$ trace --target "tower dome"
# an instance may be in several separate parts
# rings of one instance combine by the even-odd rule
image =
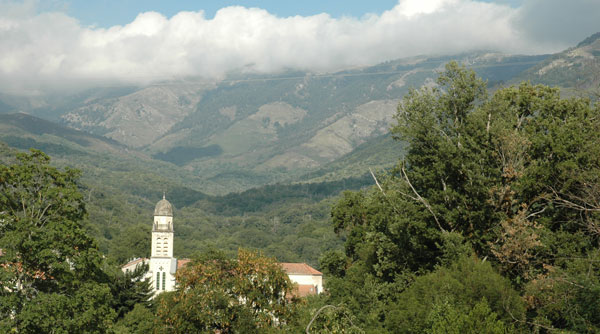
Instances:
[[[165,195],[163,193],[163,199],[158,202],[155,207],[154,214],[154,216],[167,216],[172,217],[173,215],[173,209],[171,203],[165,199]]]

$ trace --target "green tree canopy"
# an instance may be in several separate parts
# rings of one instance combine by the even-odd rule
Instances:
[[[159,296],[157,332],[162,333],[213,333],[217,330],[221,333],[266,333],[285,326],[293,314],[294,299],[292,295],[293,284],[274,259],[264,257],[255,252],[240,250],[236,259],[228,258],[222,254],[211,252],[189,264],[177,273],[178,284],[177,290],[171,293],[164,293]]]
[[[333,254],[322,257],[325,268],[334,275],[327,283],[333,302],[345,302],[362,322],[381,332],[381,322],[391,326],[389,308],[402,302],[403,292],[417,282],[422,275],[453,263],[459,254],[472,247],[476,257],[492,262],[500,273],[511,280],[528,305],[527,320],[520,320],[534,328],[600,330],[600,323],[590,315],[590,304],[584,296],[594,295],[598,285],[594,279],[583,280],[584,276],[595,271],[594,257],[600,241],[600,107],[583,98],[562,99],[557,89],[526,83],[497,90],[490,98],[487,94],[485,83],[471,71],[451,61],[437,80],[437,85],[410,91],[399,105],[396,124],[392,129],[395,138],[407,142],[408,152],[390,173],[377,176],[376,185],[365,191],[345,193],[331,211],[334,228],[345,241],[345,260]],[[495,317],[506,322],[506,318],[488,296],[474,296],[462,313],[489,314],[493,332]],[[572,265],[574,260],[589,264],[586,275],[582,265]],[[430,323],[443,324],[443,318],[432,316]],[[442,300],[436,307],[442,310],[449,301]],[[546,292],[548,286],[556,287],[555,293]],[[426,323],[427,317],[421,314],[419,322]]]
[[[71,169],[60,171],[49,165],[50,158],[40,151],[32,149],[30,154],[19,153],[14,164],[0,166],[0,248],[2,252],[0,259],[0,332],[45,333],[103,333],[110,329],[115,313],[111,308],[112,297],[107,277],[102,269],[103,261],[94,242],[85,232],[81,223],[86,213],[83,201],[76,184],[79,173]]]

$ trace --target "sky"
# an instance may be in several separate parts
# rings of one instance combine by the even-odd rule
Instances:
[[[39,95],[112,85],[143,85],[159,81],[197,78],[221,79],[230,71],[273,73],[288,69],[324,72],[350,67],[371,65],[389,60],[420,55],[448,55],[477,50],[488,50],[513,54],[537,54],[558,52],[572,46],[600,29],[600,0],[372,0],[368,1],[314,0],[212,1],[172,0],[45,0],[0,0],[0,93],[21,95]]]
[[[124,25],[133,21],[140,12],[154,11],[159,12],[167,17],[171,17],[181,11],[204,11],[205,18],[213,18],[219,9],[230,6],[241,6],[249,8],[261,8],[278,17],[301,16],[309,16],[324,13],[336,18],[347,16],[359,18],[367,14],[379,14],[394,7],[399,2],[395,0],[374,0],[366,1],[336,0],[305,0],[301,1],[293,0],[216,1],[180,0],[175,1],[155,0],[86,0],[56,1],[48,0],[44,2],[38,2],[37,12],[52,11],[61,11],[78,19],[83,25],[107,28],[114,25]],[[509,5],[515,7],[521,4],[522,0],[487,0],[483,1]]]

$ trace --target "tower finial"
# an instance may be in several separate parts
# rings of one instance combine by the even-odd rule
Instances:
[[[166,199],[165,196],[165,191],[163,191],[163,200]]]

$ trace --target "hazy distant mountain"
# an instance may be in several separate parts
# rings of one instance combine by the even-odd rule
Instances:
[[[21,111],[51,120],[58,120],[64,125],[113,140],[142,156],[170,162],[173,169],[198,178],[193,184],[202,184],[209,187],[206,191],[216,193],[241,190],[272,182],[295,180],[305,175],[304,179],[329,180],[337,175],[355,176],[364,171],[364,165],[380,166],[393,164],[395,150],[388,147],[391,142],[386,134],[393,121],[398,102],[409,89],[434,84],[437,74],[449,60],[455,59],[473,69],[488,82],[491,87],[515,83],[524,80],[563,87],[571,91],[597,89],[600,82],[600,33],[588,38],[575,47],[554,55],[518,56],[486,52],[434,57],[416,57],[391,61],[376,65],[331,73],[316,73],[292,71],[271,75],[232,74],[225,80],[218,82],[191,81],[162,83],[146,87],[125,87],[93,89],[71,96],[19,97],[0,95],[0,113]]]
[[[60,109],[47,105],[54,115],[60,112],[61,122],[71,127],[113,139],[131,148],[140,149],[156,158],[170,161],[216,183],[228,183],[233,178],[256,179],[240,188],[285,179],[291,174],[298,174],[317,169],[349,153],[362,144],[387,132],[399,101],[409,88],[433,84],[437,73],[449,59],[457,59],[473,68],[492,83],[503,82],[543,60],[545,56],[512,56],[481,52],[449,57],[419,57],[390,61],[379,65],[331,73],[288,72],[275,75],[232,75],[226,80],[216,83],[197,83],[181,82],[160,84],[103,96],[69,98],[69,103],[63,103]]]
[[[561,87],[567,94],[576,92],[583,93],[591,91],[600,92],[600,32],[587,38],[576,46],[559,53],[553,55],[549,57],[535,66],[525,71],[511,80],[511,83],[516,83],[524,80],[528,80],[536,84],[542,84]]]
[[[126,147],[118,142],[112,139],[69,128],[43,119],[23,113],[15,113],[13,114],[0,114],[0,140],[15,148],[26,149],[33,147],[47,151],[48,154],[70,154],[107,153],[117,154],[120,152],[128,151]]]
[[[62,122],[69,126],[111,138],[131,147],[141,147],[149,145],[162,136],[175,124],[180,121],[195,108],[205,90],[212,87],[212,84],[168,84],[158,85],[142,88],[124,95],[90,99],[81,105],[61,115]]]

